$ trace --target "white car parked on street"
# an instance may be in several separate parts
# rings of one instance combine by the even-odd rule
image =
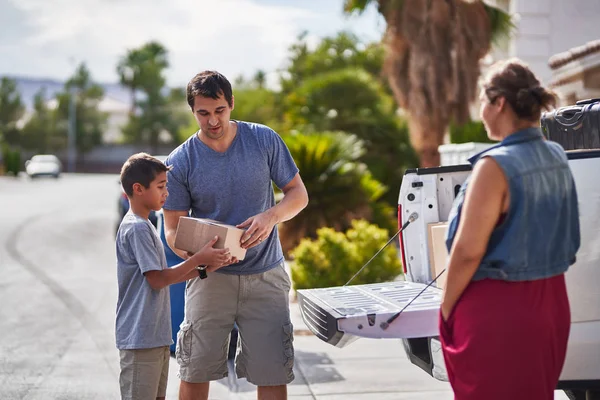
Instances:
[[[25,169],[28,176],[32,178],[40,176],[52,176],[55,178],[59,177],[62,169],[62,165],[60,161],[56,156],[52,155],[34,155],[30,160],[26,161],[25,165]]]

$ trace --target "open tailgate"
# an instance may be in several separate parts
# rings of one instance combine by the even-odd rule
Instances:
[[[442,290],[430,286],[404,310],[386,329],[382,324],[400,311],[425,288],[426,284],[403,281],[395,281],[382,283],[314,289],[297,290],[298,299],[302,316],[305,323],[314,334],[324,341],[338,347],[343,347],[360,337],[377,338],[408,338],[438,336],[438,316]]]

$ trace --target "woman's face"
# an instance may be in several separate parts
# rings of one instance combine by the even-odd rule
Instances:
[[[500,140],[502,139],[499,133],[499,124],[501,117],[502,104],[504,103],[504,99],[501,96],[495,99],[494,103],[491,103],[484,89],[482,89],[480,96],[480,118],[483,122],[488,136],[491,140]]]

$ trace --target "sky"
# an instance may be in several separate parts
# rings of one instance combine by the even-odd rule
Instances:
[[[96,82],[117,83],[116,65],[127,50],[138,47],[151,40],[158,40],[168,49],[170,65],[166,72],[169,86],[183,86],[199,71],[214,68],[233,80],[240,74],[250,78],[259,68],[267,72],[269,82],[276,82],[276,71],[285,66],[288,48],[302,31],[308,31],[310,43],[317,43],[319,38],[334,35],[341,30],[351,30],[365,42],[379,41],[386,24],[374,7],[370,7],[360,16],[344,16],[342,0],[0,0],[0,75],[41,78],[65,79],[71,75],[78,63],[85,62]]]

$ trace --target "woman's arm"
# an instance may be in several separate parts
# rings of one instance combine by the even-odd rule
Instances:
[[[447,268],[447,278],[441,306],[442,317],[446,320],[475,273],[486,251],[490,236],[502,213],[508,209],[508,183],[502,170],[495,160],[489,157],[484,157],[476,163],[469,185],[466,191],[460,223],[450,253]]]

